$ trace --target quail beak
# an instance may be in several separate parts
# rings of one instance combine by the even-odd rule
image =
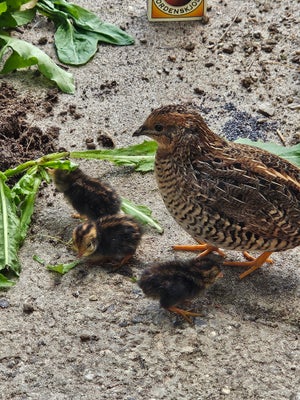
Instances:
[[[134,132],[132,136],[134,137],[138,137],[139,136],[144,135],[145,128],[143,125],[141,126]]]

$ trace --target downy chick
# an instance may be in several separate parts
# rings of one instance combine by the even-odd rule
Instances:
[[[76,227],[73,232],[73,245],[78,254],[78,257],[83,257],[89,262],[95,263],[110,262],[116,263],[120,266],[124,265],[135,253],[142,236],[142,230],[140,225],[133,217],[126,215],[114,215],[101,218],[96,221],[89,221]]]
[[[138,284],[143,291],[145,295],[155,299],[159,299],[161,307],[180,315],[191,324],[191,317],[201,315],[201,314],[189,311],[183,310],[176,305],[194,298],[215,282],[222,274],[220,268],[223,260],[221,256],[214,254],[210,254],[202,258],[198,257],[193,259],[177,261],[177,260],[160,263],[156,263],[144,270],[138,282]]]
[[[81,215],[79,216],[85,218],[92,220],[97,220],[97,219],[107,215],[114,215],[120,211],[121,202],[120,198],[114,189],[107,183],[105,183],[98,179],[93,178],[87,175],[78,167],[75,171],[68,171],[60,169],[56,169],[48,170],[58,191],[63,193],[65,197],[76,211]]]

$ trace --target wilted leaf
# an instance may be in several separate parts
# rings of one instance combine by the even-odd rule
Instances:
[[[17,69],[36,65],[42,74],[47,78],[56,83],[61,90],[67,93],[74,93],[75,89],[74,82],[72,75],[59,67],[51,59],[51,58],[38,48],[27,42],[4,35],[0,35],[0,43],[6,43],[0,52],[0,63],[4,58],[4,56],[8,56],[4,63],[2,70],[0,72],[2,74],[8,73]]]
[[[96,159],[107,160],[116,164],[117,165],[121,165],[134,166],[136,171],[145,172],[152,171],[154,168],[155,155],[157,148],[157,143],[154,141],[144,141],[143,143],[123,148],[108,150],[94,150],[74,152],[70,152],[70,157],[73,158]]]
[[[70,263],[53,265],[48,265],[45,267],[49,270],[60,273],[60,274],[64,274],[66,273],[78,265],[81,261],[82,260],[76,260]]]

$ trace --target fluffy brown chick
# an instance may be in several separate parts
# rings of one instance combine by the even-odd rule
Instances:
[[[258,268],[267,261],[271,253],[291,249],[300,245],[300,170],[294,165],[278,156],[261,149],[247,145],[230,142],[218,136],[210,129],[196,110],[182,105],[170,105],[154,110],[139,129],[135,132],[134,136],[147,135],[158,143],[155,164],[155,173],[160,192],[167,208],[178,224],[202,245],[198,246],[211,251],[221,247],[226,249],[246,251],[251,250],[263,252],[258,258],[239,263],[228,261],[223,265],[236,265],[249,267],[240,277],[242,278]]]
[[[79,168],[78,168],[73,171],[68,171],[60,169],[56,169],[48,170],[58,191],[63,193],[65,197],[76,211],[81,215],[79,216],[92,220],[97,220],[97,219],[107,215],[114,215],[120,211],[121,202],[120,198],[114,189],[107,183],[105,183],[98,179],[93,178],[87,175]]]
[[[144,270],[138,282],[145,295],[155,299],[159,299],[161,307],[180,315],[191,324],[191,317],[200,315],[199,313],[183,310],[176,306],[186,300],[194,298],[215,282],[217,278],[221,276],[221,272],[220,268],[223,260],[221,256],[214,254],[210,254],[205,257],[198,257],[193,259],[182,261],[170,261],[162,263],[157,263]]]
[[[101,218],[96,221],[89,221],[81,224],[74,229],[73,234],[73,246],[79,257],[83,257],[86,261],[94,263],[110,262],[119,264],[117,266],[122,266],[134,255],[142,237],[142,229],[138,222],[133,217],[126,215],[114,215]]]

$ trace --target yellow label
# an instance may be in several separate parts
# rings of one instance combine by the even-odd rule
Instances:
[[[148,9],[148,16],[150,20],[161,20],[176,19],[180,20],[185,19],[198,19],[205,15],[206,7],[206,0],[149,0]]]

